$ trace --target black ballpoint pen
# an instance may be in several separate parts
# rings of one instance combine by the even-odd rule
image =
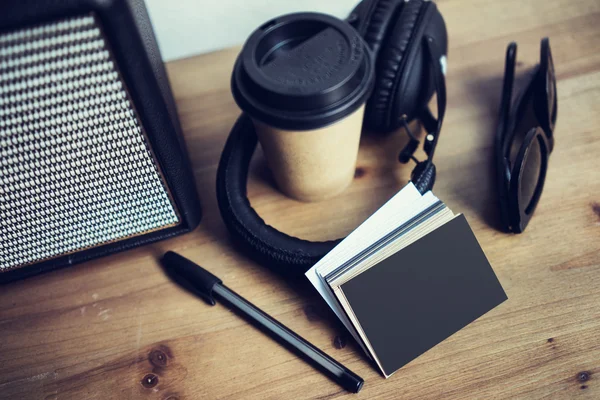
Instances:
[[[236,311],[240,313],[258,327],[269,334],[276,340],[300,356],[306,361],[325,374],[347,390],[356,393],[362,388],[364,380],[295,333],[285,326],[222,284],[221,280],[193,262],[176,253],[169,251],[164,256],[162,260],[164,266],[168,271],[183,279],[193,287],[194,291],[210,304],[215,305],[215,298],[223,301]]]

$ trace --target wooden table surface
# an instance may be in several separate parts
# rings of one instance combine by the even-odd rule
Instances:
[[[215,196],[215,173],[224,141],[239,112],[229,92],[230,71],[238,48],[168,63],[168,68],[205,212],[201,226],[191,234],[9,285],[0,288],[0,399],[261,399],[342,398],[437,399],[600,398],[600,0],[441,0],[438,4],[447,22],[450,38],[447,115],[436,156],[439,174],[434,192],[455,211],[465,213],[510,299],[386,379],[373,368],[308,282],[288,283],[243,256],[233,248],[219,214]],[[538,62],[540,38],[550,36],[558,80],[559,115],[545,189],[535,216],[524,234],[511,236],[495,229],[497,211],[493,188],[492,148],[506,44],[518,40],[519,73]],[[260,152],[255,158],[249,185],[251,202],[269,224],[292,234],[311,239],[327,239],[347,234],[406,183],[412,166],[398,165],[396,158],[405,136],[399,133],[385,139],[363,137],[354,183],[340,196],[321,203],[305,204],[289,200],[274,189]],[[167,250],[177,251],[220,276],[228,285],[363,377],[367,383],[357,396],[348,393],[219,304],[212,308],[168,281],[156,259]]]

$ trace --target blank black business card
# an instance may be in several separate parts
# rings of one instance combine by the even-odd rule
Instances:
[[[385,374],[389,375],[498,305],[508,299],[479,244],[463,215],[460,215],[444,225],[345,283],[341,287],[348,301],[382,365]]]

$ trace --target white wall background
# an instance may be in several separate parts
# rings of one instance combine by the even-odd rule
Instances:
[[[359,0],[145,0],[147,5],[163,58],[166,61],[190,56],[238,44],[242,44],[250,33],[258,26],[270,19],[283,14],[302,11],[311,11],[327,13],[344,19]]]

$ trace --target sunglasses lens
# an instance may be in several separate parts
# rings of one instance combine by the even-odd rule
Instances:
[[[523,144],[525,138],[532,128],[539,125],[538,119],[535,111],[533,101],[533,93],[529,91],[524,94],[524,95],[518,107],[517,114],[517,122],[514,129],[514,133],[511,139],[511,144],[509,152],[509,160],[511,161],[511,165],[514,165],[517,155]]]
[[[519,197],[519,202],[521,206],[525,206],[525,213],[530,214],[533,210],[537,202],[538,186],[542,184],[540,177],[542,173],[542,151],[539,140],[536,136],[532,141],[529,146],[522,164]]]

